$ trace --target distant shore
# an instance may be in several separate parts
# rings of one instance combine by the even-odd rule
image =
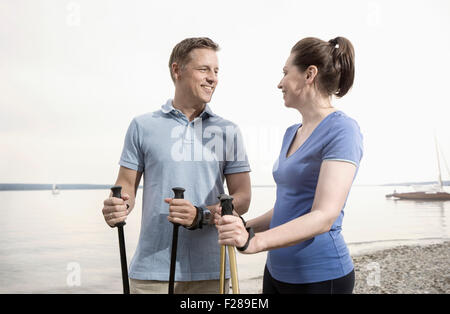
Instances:
[[[368,253],[352,256],[355,267],[355,273],[356,279],[353,294],[450,294],[450,241],[446,241],[442,243],[423,245],[404,245],[391,248],[378,250]],[[262,276],[244,280],[240,284],[241,293],[249,293],[258,294],[262,292]]]

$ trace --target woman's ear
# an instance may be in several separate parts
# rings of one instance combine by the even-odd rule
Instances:
[[[308,67],[305,72],[306,72],[306,83],[311,84],[312,84],[314,80],[318,73],[318,68],[314,65],[312,65]]]

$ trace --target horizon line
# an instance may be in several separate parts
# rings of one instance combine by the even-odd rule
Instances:
[[[61,190],[78,190],[89,189],[93,190],[96,189],[109,189],[115,185],[100,184],[68,183],[64,184],[60,184],[52,183],[54,184],[30,183],[0,183],[0,191],[7,191],[20,190],[24,191],[29,190],[52,190],[56,189]],[[420,182],[413,182],[391,183],[375,183],[355,184],[352,186],[402,186],[421,185],[434,184],[438,181],[422,181]],[[251,187],[256,188],[271,188],[276,187],[276,184],[252,184]],[[450,186],[450,181],[442,181],[444,186]],[[139,185],[138,189],[142,189],[144,185]]]

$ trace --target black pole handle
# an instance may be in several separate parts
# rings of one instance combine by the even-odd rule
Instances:
[[[184,193],[185,189],[181,187],[176,187],[172,188],[172,189],[175,195],[174,198],[177,199],[184,199]]]
[[[124,234],[123,227],[125,224],[125,222],[120,222],[115,225],[118,229],[119,244],[121,263],[122,276],[123,288],[123,292],[124,294],[128,294],[130,293],[129,288],[129,284],[127,264],[125,244]],[[112,194],[113,192],[113,197],[121,198],[121,193],[122,187],[120,186],[114,186],[111,188]]]
[[[233,197],[230,196],[226,194],[221,194],[217,197],[220,201],[222,209],[221,215],[223,216],[226,215],[230,215],[234,214],[232,212],[234,208],[233,204],[232,203]]]
[[[174,284],[175,274],[176,260],[177,248],[178,236],[178,232],[179,224],[178,224],[173,223],[173,236],[172,240],[171,259],[170,265],[169,284],[168,294],[173,294],[174,292]],[[175,195],[174,198],[177,199],[184,199],[184,193],[185,189],[181,187],[174,187],[172,189]]]
[[[121,198],[121,193],[122,187],[120,186],[114,186],[110,188],[113,194],[113,197],[120,198]],[[123,222],[120,222],[116,224],[115,227],[120,227],[125,225],[127,223]]]

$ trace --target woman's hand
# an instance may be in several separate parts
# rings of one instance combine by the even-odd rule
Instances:
[[[217,213],[215,216],[215,222],[218,233],[219,245],[228,245],[238,247],[243,247],[247,242],[249,235],[240,217],[232,215],[227,215],[221,216]],[[255,246],[255,242],[256,234],[250,241],[249,245],[245,251],[239,251],[246,254],[256,253]]]

